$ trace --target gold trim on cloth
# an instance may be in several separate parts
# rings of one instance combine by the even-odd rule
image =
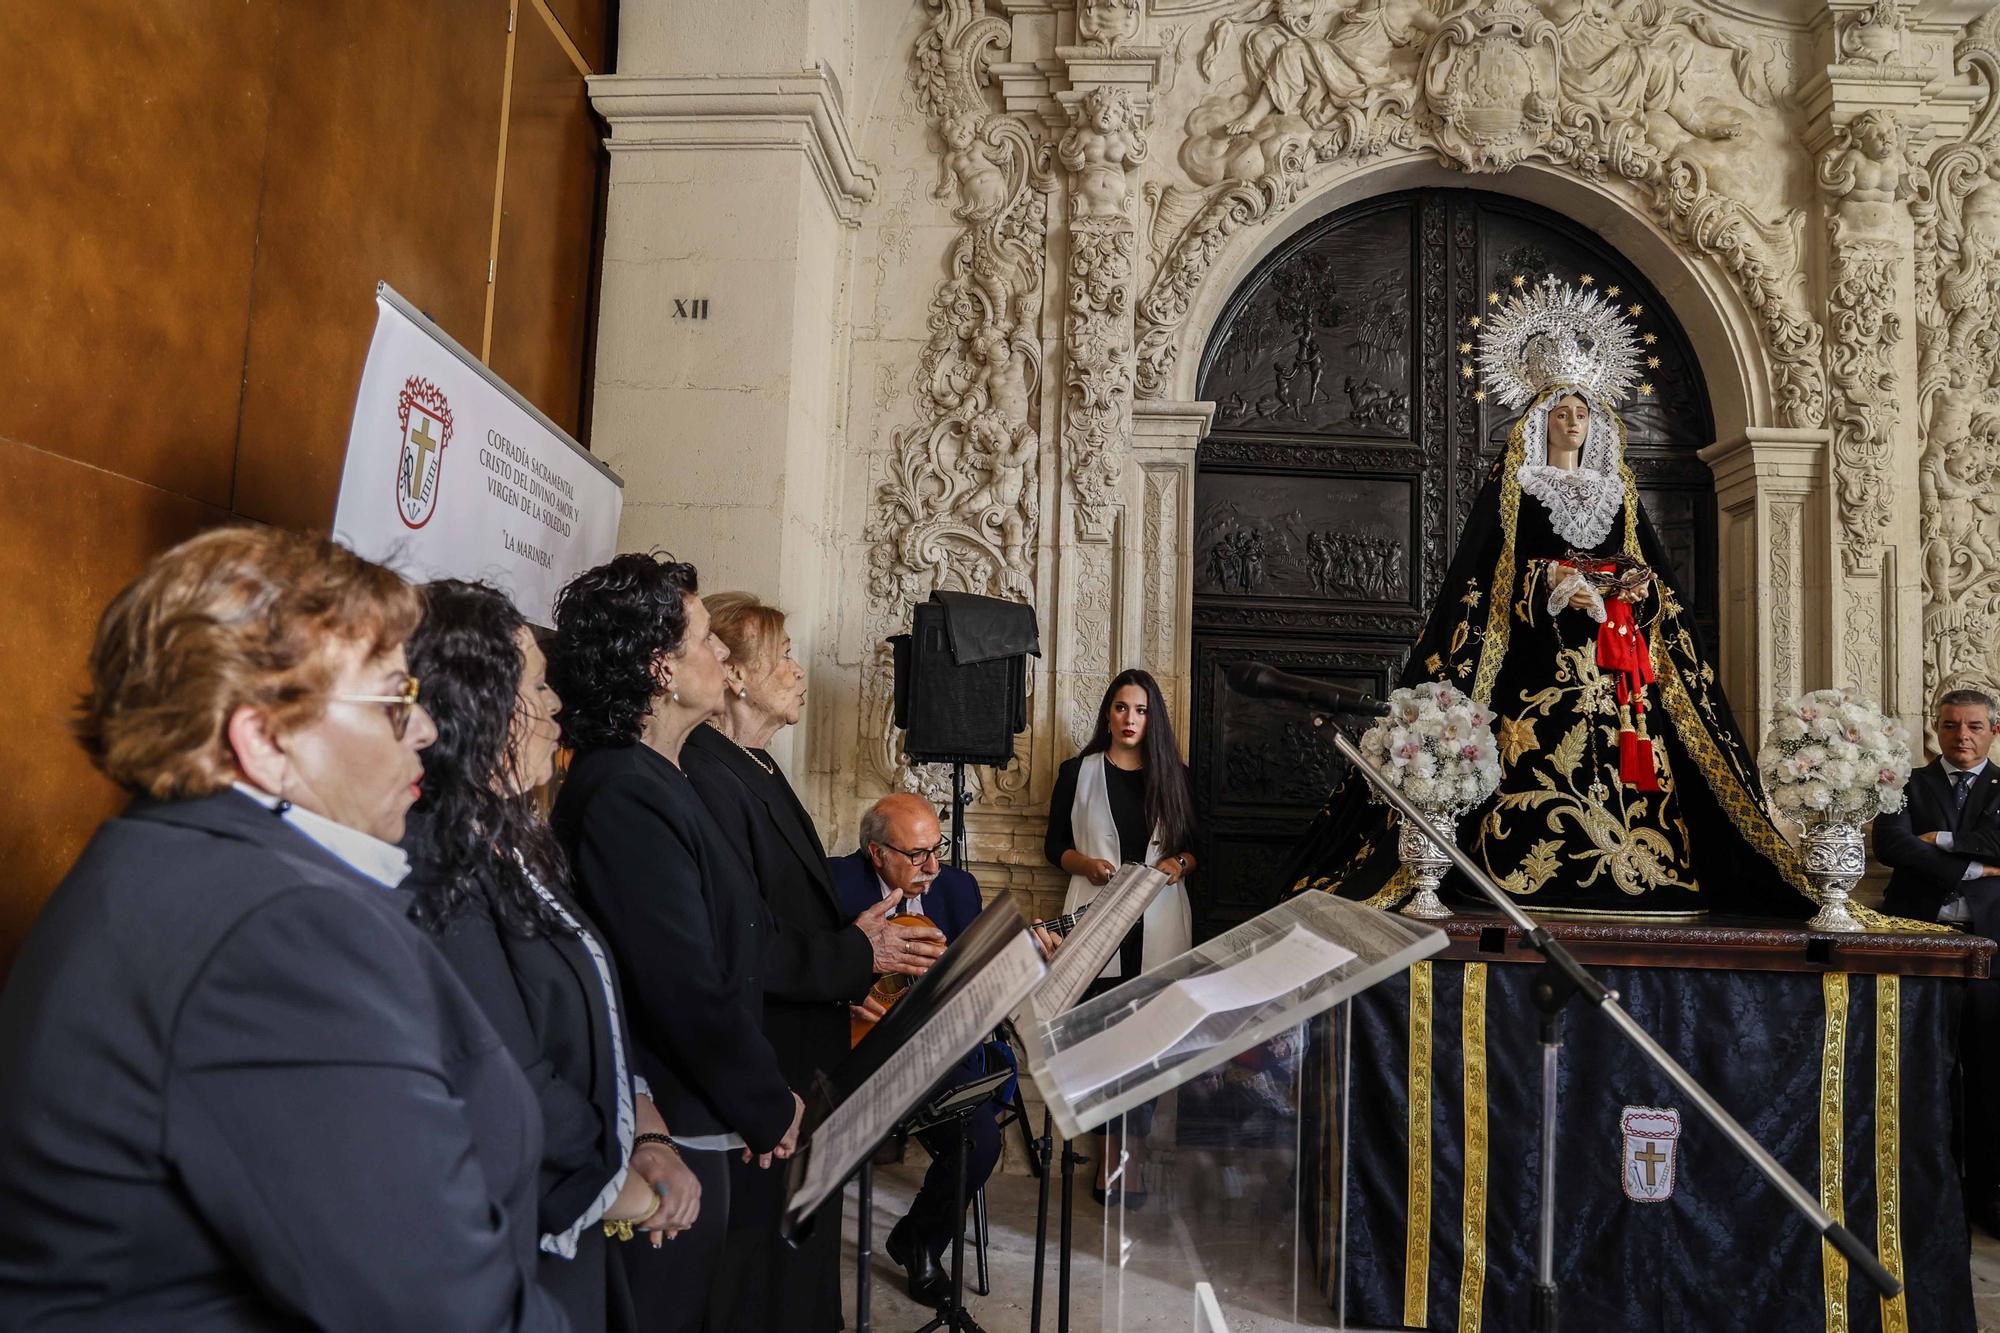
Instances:
[[[1900,980],[1893,974],[1881,974],[1876,977],[1876,1035],[1875,1164],[1877,1215],[1877,1241],[1880,1261],[1899,1281],[1903,1276],[1900,1225]],[[1899,1292],[1893,1299],[1880,1299],[1882,1333],[1909,1333],[1905,1294]]]
[[[1521,434],[1526,415],[1514,425],[1507,452],[1503,457],[1500,508],[1503,541],[1488,591],[1488,619],[1474,681],[1473,696],[1481,705],[1489,705],[1510,637],[1508,613],[1516,565],[1516,541],[1521,490],[1518,475],[1525,452]]]
[[[1839,971],[1823,974],[1825,1017],[1821,1076],[1819,1146],[1820,1205],[1838,1222],[1844,1222],[1843,1189],[1844,1124],[1843,1079],[1848,1019],[1848,975]],[[1827,1333],[1846,1333],[1848,1328],[1847,1261],[1829,1241],[1821,1240]]]
[[[1404,1325],[1422,1328],[1427,1325],[1431,1199],[1431,1031],[1433,992],[1432,963],[1421,960],[1410,967],[1409,1081],[1408,1096],[1408,1178]]]
[[[1467,963],[1463,969],[1462,1032],[1464,1123],[1464,1175],[1462,1209],[1462,1264],[1457,1325],[1461,1333],[1476,1333],[1481,1327],[1486,1256],[1486,1217],[1488,1177],[1486,1030],[1487,964]]]

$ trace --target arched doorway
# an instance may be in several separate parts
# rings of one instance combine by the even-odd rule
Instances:
[[[1211,433],[1199,447],[1194,497],[1191,762],[1198,804],[1206,813],[1200,905],[1209,930],[1227,926],[1270,905],[1291,843],[1332,785],[1331,754],[1299,716],[1226,702],[1222,670],[1247,658],[1379,693],[1390,685],[1432,605],[1469,505],[1516,416],[1477,396],[1477,381],[1466,376],[1469,321],[1517,279],[1589,279],[1640,310],[1639,327],[1654,336],[1653,394],[1627,406],[1628,452],[1649,516],[1669,548],[1695,617],[1713,643],[1717,610],[1713,479],[1695,452],[1716,438],[1700,366],[1678,321],[1635,267],[1590,231],[1544,207],[1480,190],[1424,189],[1373,198],[1321,219],[1270,254],[1228,300],[1205,347],[1197,397],[1218,404]]]

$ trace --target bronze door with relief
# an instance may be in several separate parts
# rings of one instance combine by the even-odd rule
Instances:
[[[1697,361],[1678,322],[1636,268],[1595,235],[1548,209],[1480,190],[1424,190],[1371,199],[1315,223],[1268,258],[1236,291],[1206,345],[1198,396],[1218,405],[1211,434],[1200,446],[1195,490],[1192,775],[1203,836],[1195,896],[1203,934],[1228,927],[1275,902],[1291,844],[1334,785],[1334,758],[1302,709],[1236,700],[1221,679],[1227,667],[1248,659],[1380,694],[1392,685],[1431,608],[1472,500],[1518,416],[1486,400],[1470,372],[1471,319],[1513,285],[1549,275],[1592,283],[1638,309],[1637,325],[1651,336],[1650,392],[1623,407],[1629,454],[1648,515],[1668,548],[1695,620],[1712,644],[1717,609],[1713,478],[1695,452],[1714,440],[1711,413]]]

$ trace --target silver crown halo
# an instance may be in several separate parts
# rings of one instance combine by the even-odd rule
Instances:
[[[1481,383],[1508,409],[1522,409],[1554,386],[1574,387],[1605,406],[1618,406],[1640,379],[1646,363],[1638,335],[1628,317],[1637,317],[1642,309],[1635,305],[1621,309],[1605,292],[1560,281],[1552,275],[1530,287],[1515,279],[1521,290],[1473,322],[1478,328],[1478,364]]]

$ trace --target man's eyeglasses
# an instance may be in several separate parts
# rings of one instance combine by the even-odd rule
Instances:
[[[926,860],[941,859],[950,849],[949,839],[943,839],[935,845],[917,849],[906,849],[883,843],[876,843],[887,851],[895,852],[907,858],[912,865],[922,865]]]
[[[420,685],[418,677],[406,673],[399,693],[382,695],[374,694],[338,694],[331,697],[336,701],[355,703],[369,703],[381,705],[388,717],[393,734],[398,741],[405,737],[412,714],[417,705]]]

